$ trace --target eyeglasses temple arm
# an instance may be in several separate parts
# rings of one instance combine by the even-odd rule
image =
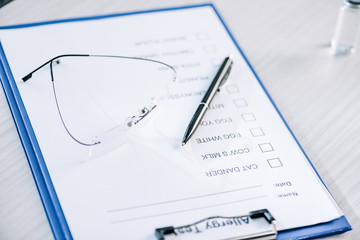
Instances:
[[[90,56],[87,54],[67,54],[63,55],[60,55],[53,58],[43,64],[28,74],[21,79],[25,82],[31,78],[33,73],[34,73],[46,65],[59,58],[64,57],[68,57],[70,56],[77,57]]]

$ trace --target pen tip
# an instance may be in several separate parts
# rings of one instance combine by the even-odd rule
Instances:
[[[185,144],[185,142],[182,142],[182,146],[186,145]]]

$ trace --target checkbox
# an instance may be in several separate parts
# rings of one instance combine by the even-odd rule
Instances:
[[[274,150],[271,144],[269,142],[267,143],[258,144],[258,145],[261,150],[261,151],[265,153],[265,152],[269,152],[274,151]]]
[[[270,167],[273,168],[282,167],[283,165],[279,158],[275,158],[271,159],[268,159],[267,161]]]
[[[204,32],[198,32],[200,33],[196,33],[196,38],[201,41],[208,40],[209,38],[209,37],[208,33]]]
[[[238,93],[239,91],[239,89],[237,85],[230,85],[226,86],[226,89],[228,93],[233,94],[234,93]]]
[[[253,113],[245,113],[241,114],[241,116],[245,122],[249,122],[257,120],[256,119]]]
[[[214,45],[207,45],[203,47],[203,48],[206,53],[212,53],[216,52],[216,49]]]
[[[242,99],[237,99],[233,100],[236,107],[239,108],[248,106],[248,105],[245,99],[241,98]]]
[[[263,128],[253,128],[251,129],[250,130],[250,131],[253,137],[255,137],[264,136],[265,134],[262,129]]]

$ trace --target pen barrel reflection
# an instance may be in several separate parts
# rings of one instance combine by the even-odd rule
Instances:
[[[229,75],[231,68],[233,62],[231,57],[226,57],[222,63],[218,71],[210,85],[201,102],[209,105],[213,98],[215,94],[219,89],[219,87],[225,83]]]

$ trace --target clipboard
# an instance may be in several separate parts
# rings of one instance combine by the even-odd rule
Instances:
[[[72,235],[59,201],[49,173],[45,163],[33,129],[26,112],[25,108],[11,72],[10,67],[1,44],[0,45],[0,72],[1,82],[16,125],[17,130],[21,139],[28,161],[48,218],[51,228],[56,239],[73,239]],[[211,7],[218,17],[241,54],[251,69],[263,89],[299,147],[309,162],[316,172],[314,167],[292,132],[254,70],[222,19],[215,7],[211,4],[196,5],[172,8],[160,9],[144,11],[97,16],[44,22],[2,27],[0,29],[12,29],[43,25],[49,25],[57,23],[68,22],[84,21],[107,18],[119,17],[127,15],[137,15],[151,12],[174,11],[181,9],[189,9],[207,7]],[[305,227],[277,232],[274,230],[271,237],[275,234],[276,239],[305,239],[342,233],[351,230],[351,227],[344,216],[329,222],[307,227]],[[174,228],[159,228],[155,231],[159,239],[168,234],[173,232]],[[249,217],[253,214],[252,209],[249,209]],[[273,225],[273,219],[269,222]],[[237,238],[240,239],[246,239],[248,238]],[[250,237],[249,239],[255,239]]]
[[[235,239],[239,240],[252,239],[267,240],[276,239],[278,232],[276,226],[276,220],[267,209],[262,209],[260,210],[252,211],[247,214],[229,217],[217,216],[209,217],[187,225],[175,227],[171,226],[155,229],[155,234],[158,240],[177,239],[221,239]],[[235,237],[233,233],[229,233],[229,228],[235,229],[238,228],[241,233],[237,233]],[[253,229],[245,229],[252,225],[256,225],[255,228],[261,230],[257,232]]]

